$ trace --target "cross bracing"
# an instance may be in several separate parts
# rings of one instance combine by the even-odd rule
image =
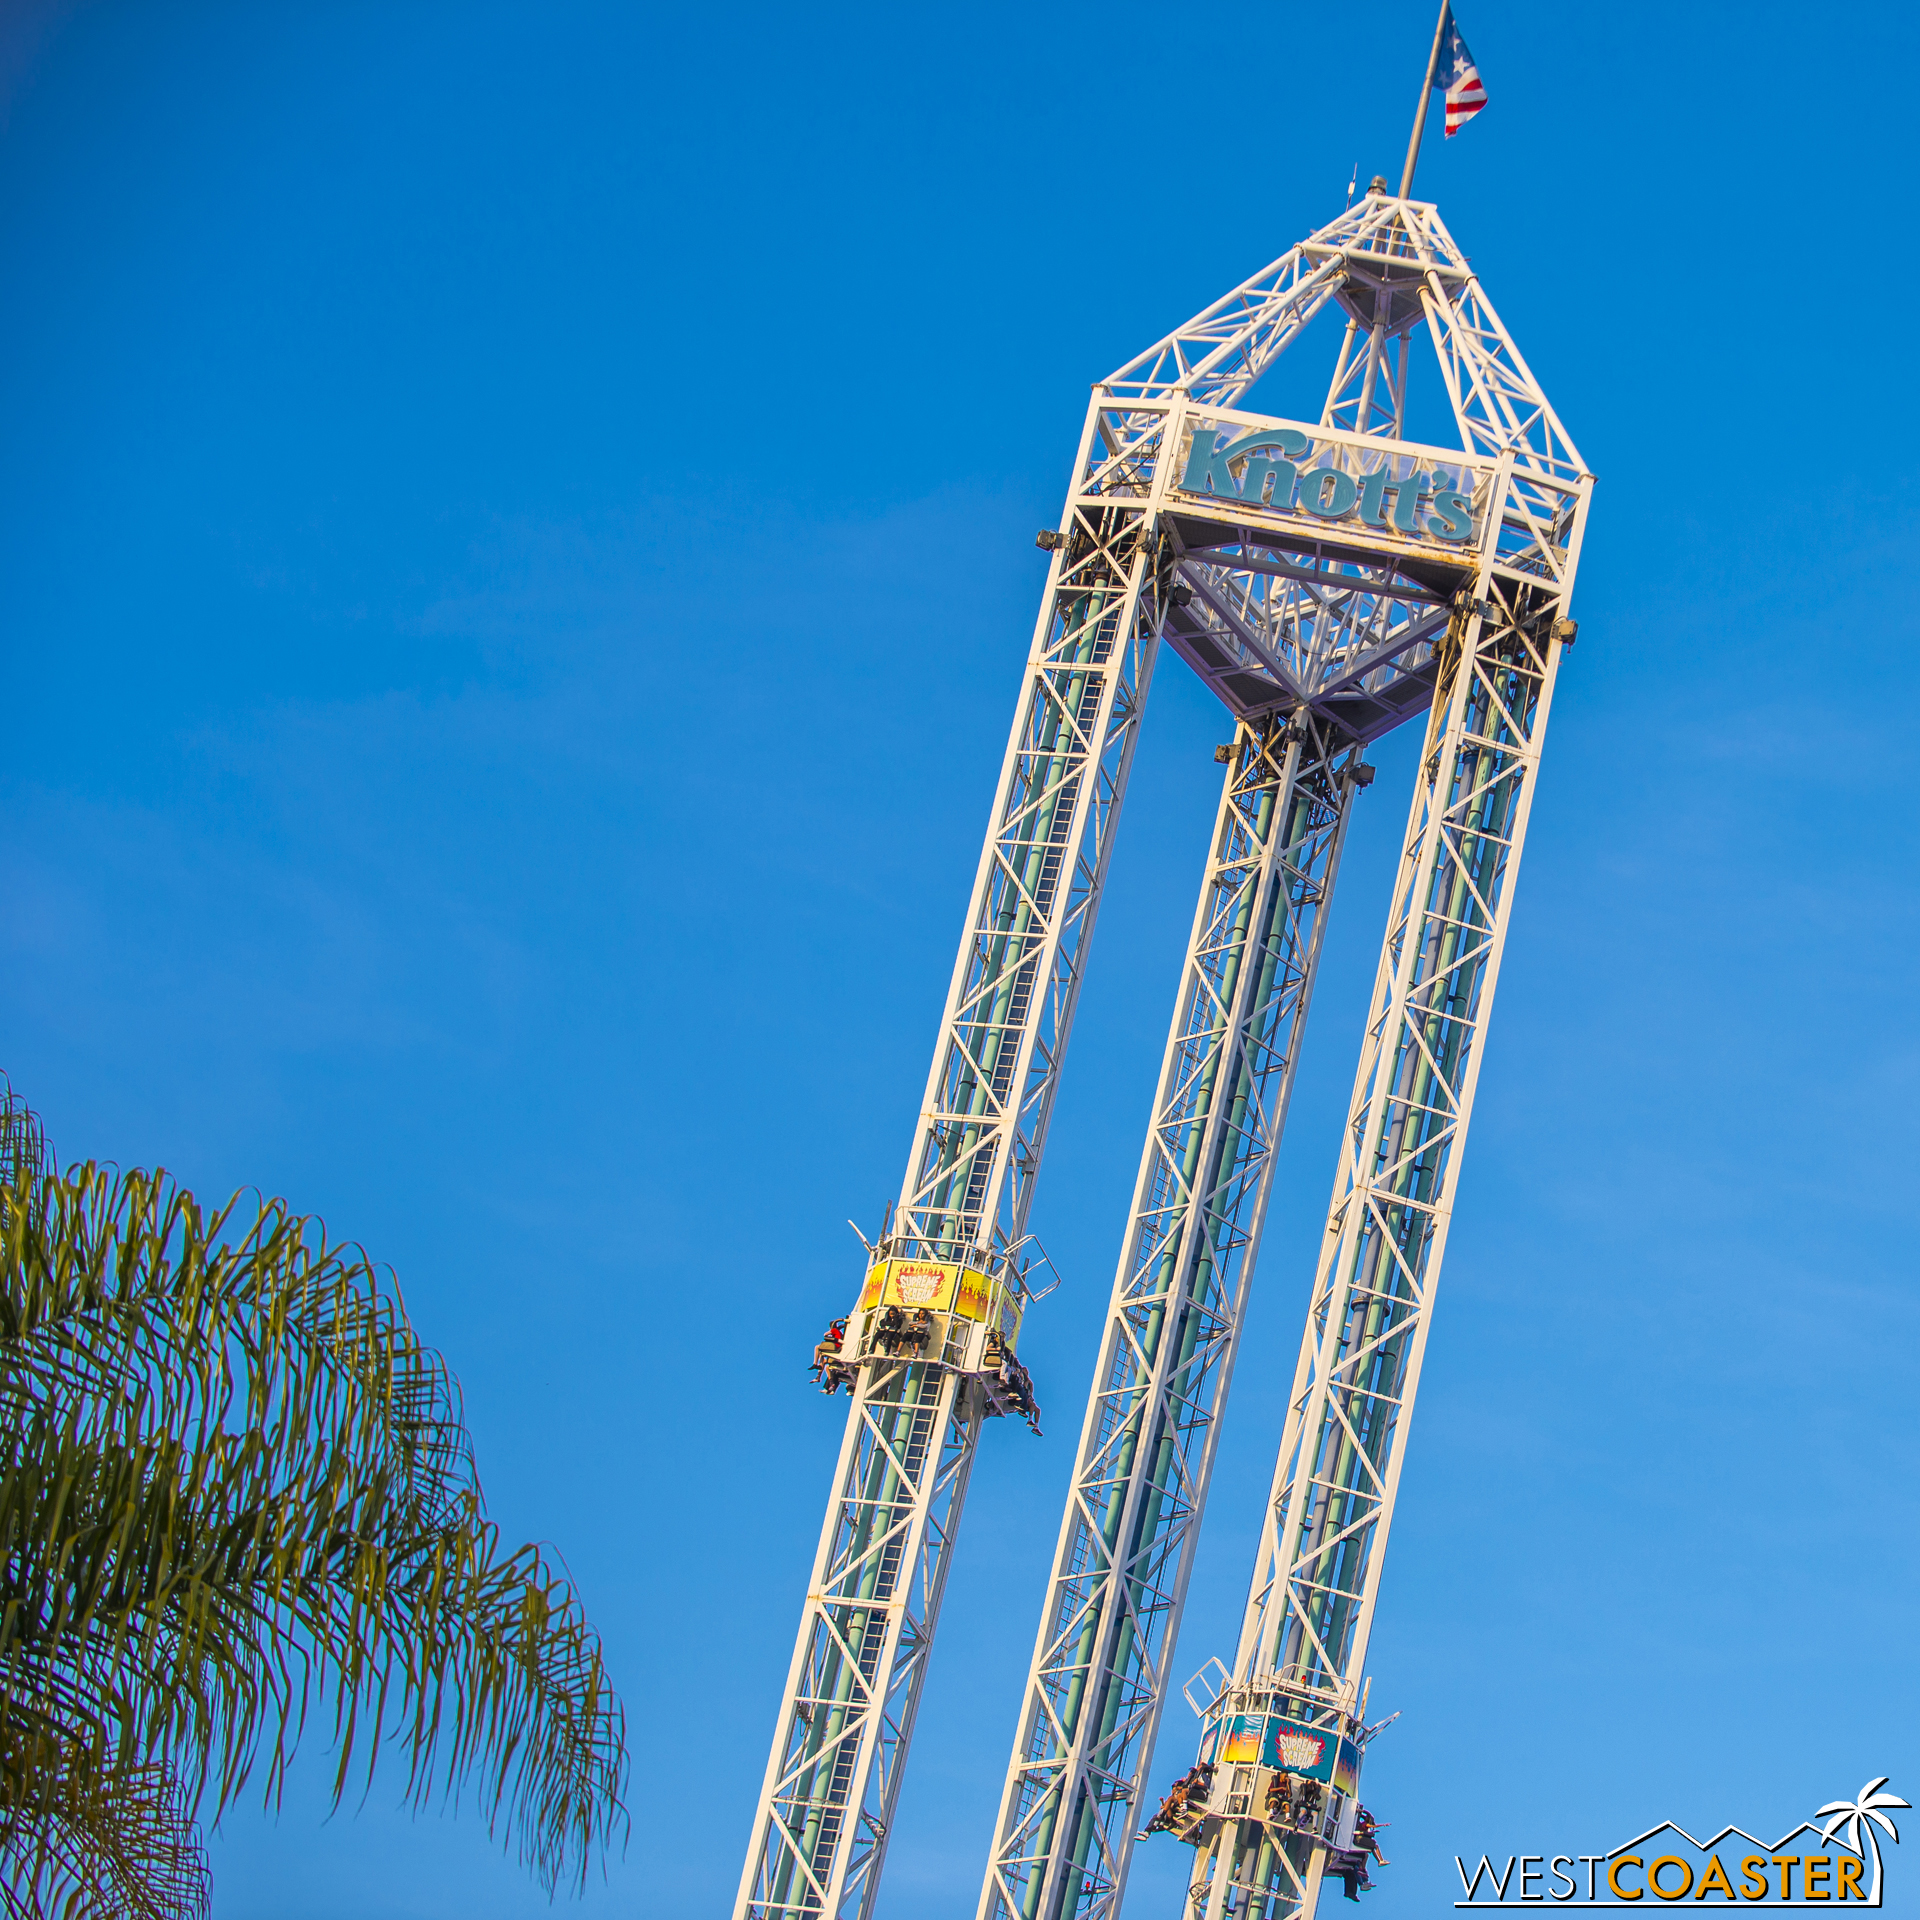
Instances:
[[[1073,515],[1007,753],[962,946],[895,1227],[895,1235],[936,1257],[979,1247],[1011,1248],[1021,1239],[1125,780],[1160,619],[1159,545],[1142,513],[1095,506]]]
[[[1485,455],[1511,454],[1521,470],[1567,481],[1584,477],[1585,466],[1434,205],[1372,194],[1108,377],[1100,387],[1116,401],[1162,402],[1180,396],[1200,406],[1234,406],[1329,302],[1337,302],[1367,338],[1366,358],[1387,353],[1388,343],[1426,327],[1465,451]],[[1356,361],[1350,332],[1330,390],[1324,424],[1372,431],[1373,420],[1335,417],[1349,407],[1348,380]]]
[[[1032,1192],[1163,620],[1168,567],[1165,545],[1142,511],[1096,504],[1070,510],[1033,640],[903,1186],[889,1224],[887,1251],[986,1266],[1020,1292]],[[1000,1404],[994,1381],[930,1360],[890,1365],[876,1359],[860,1366],[735,1908],[737,1916],[870,1914],[980,1424]]]
[[[1431,712],[1423,775],[1445,799],[1416,804],[1396,924],[1369,1034],[1371,1087],[1401,1090],[1356,1120],[1329,1242],[1355,1251],[1354,1284],[1322,1274],[1289,1430],[1285,1491],[1230,1684],[1219,1699],[1281,1701],[1311,1724],[1350,1731],[1382,1551],[1531,789],[1591,480],[1435,209],[1376,192],[1095,388],[1023,682],[905,1179],[874,1261],[910,1254],[993,1294],[994,1332],[947,1314],[929,1335],[863,1304],[815,1360],[853,1398],[735,1914],[860,1916],[871,1913],[981,1422],[1032,1401],[1014,1354],[1029,1255],[1028,1214],[1157,648],[1170,643],[1240,720],[1007,1778],[980,1911],[1031,1920],[1117,1913],[1121,1901],[1338,855],[1367,741]],[[1310,1914],[1333,1832],[1283,1831],[1225,1788],[1195,1816],[1197,1914]],[[1316,425],[1240,412],[1255,383],[1331,303],[1347,321]],[[1405,439],[1412,342],[1431,343],[1460,444],[1451,451]],[[1377,1316],[1344,1340],[1352,1302]]]
[[[1366,1650],[1446,1236],[1562,643],[1557,632],[1562,596],[1496,563],[1452,621],[1406,831],[1285,1428],[1231,1681],[1209,1708],[1209,1718],[1275,1711],[1333,1726],[1358,1724]],[[1244,1816],[1219,1820],[1199,1851],[1187,1920],[1289,1920],[1312,1911],[1325,1851]]]
[[[1491,573],[1527,576],[1551,619],[1565,610],[1588,484],[1569,442],[1432,209],[1372,199],[1095,390],[1097,425],[1081,485],[1157,505],[1177,558],[1165,638],[1243,720],[1290,714],[1361,743],[1429,711],[1458,661],[1461,605]],[[1142,1447],[1115,1473],[1095,1413],[1111,1404],[1111,1352],[1123,1349],[1135,1221],[1129,1227],[981,1901],[981,1915],[1034,1920],[1113,1914],[1119,1905],[1167,1676],[1165,1665],[1189,1568],[1210,1451],[1188,1464]],[[1376,492],[1430,467],[1436,451],[1404,441],[1410,333],[1421,326],[1442,350],[1442,375],[1461,438],[1448,473],[1473,497],[1475,540],[1452,553],[1383,525],[1315,524],[1262,500],[1250,458],[1231,488],[1185,486],[1196,433],[1238,443],[1263,424],[1234,405],[1330,299],[1347,308],[1348,321],[1315,440],[1315,464],[1380,478]],[[1274,1913],[1311,1908],[1325,1847],[1246,1820],[1217,1891],[1261,1896]],[[1097,1553],[1088,1487],[1099,1490],[1101,1514],[1150,1513],[1159,1524],[1125,1540],[1159,1600],[1152,1636],[1140,1631],[1121,1556]],[[1238,1314],[1211,1326],[1219,1358],[1198,1402],[1182,1402],[1179,1417],[1212,1435],[1225,1402]],[[1356,1708],[1357,1695],[1335,1691],[1332,1700],[1295,1698],[1294,1711],[1333,1726]],[[1370,1532],[1359,1522],[1333,1552]],[[1162,1075],[1178,1071],[1174,1042]]]
[[[1353,742],[1324,724],[1274,715],[1242,724],[1232,756],[1135,1193],[1135,1201],[1040,1630],[1026,1714],[1001,1813],[1002,1836],[980,1907],[984,1916],[1111,1911],[1134,1809],[1135,1781],[1162,1688],[1191,1555],[1182,1550],[1199,1524],[1225,1390],[1264,1214],[1267,1168],[1281,1129],[1357,767]]]
[[[1447,587],[1409,578],[1376,555],[1350,559],[1326,542],[1281,545],[1274,535],[1239,529],[1236,544],[1183,549],[1167,638],[1232,710],[1250,713],[1309,705],[1362,743],[1390,730],[1431,700],[1434,641],[1447,625]]]
[[[842,1454],[839,1495],[790,1683],[791,1714],[768,1781],[768,1837],[753,1890],[756,1911],[771,1915],[819,1914],[832,1898],[867,1899],[883,1852],[892,1782],[908,1736],[948,1560],[951,1529],[963,1499],[980,1408],[955,1404],[956,1376],[913,1362],[875,1371],[860,1394]],[[863,1775],[872,1777],[869,1792],[853,1790]]]

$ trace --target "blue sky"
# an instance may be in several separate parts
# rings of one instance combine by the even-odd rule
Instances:
[[[1425,5],[1182,13],[1136,4],[706,11],[602,5],[14,5],[0,15],[0,620],[7,686],[0,1060],[67,1153],[165,1165],[209,1194],[258,1183],[393,1262],[419,1326],[458,1369],[496,1517],[562,1551],[605,1637],[633,1730],[633,1842],[581,1904],[601,1914],[714,1914],[730,1900],[843,1409],[807,1390],[808,1348],[858,1282],[848,1213],[870,1223],[896,1189],[1010,709],[1089,383],[1338,211],[1351,173],[1396,172],[1432,23]],[[1374,1706],[1404,1713],[1369,1762],[1369,1801],[1393,1824],[1371,1920],[1443,1910],[1457,1853],[1596,1850],[1661,1819],[1779,1831],[1872,1774],[1920,1785],[1912,1098],[1919,798],[1911,251],[1903,236],[1917,31],[1907,10],[1461,4],[1492,105],[1420,172],[1600,479],[1580,589],[1373,1645]],[[1034,1220],[1069,1280],[1028,1330],[1049,1437],[992,1429],[983,1445],[880,1908],[895,1920],[970,1916],[1216,789],[1220,712],[1176,661],[1158,675]],[[1232,1648],[1377,937],[1413,749],[1391,740],[1350,843],[1181,1651],[1181,1672]],[[214,1841],[219,1920],[508,1920],[547,1906],[473,1819],[402,1816],[397,1776],[328,1824],[316,1742],[277,1820],[242,1806]],[[1166,1839],[1141,1849],[1128,1913],[1173,1915],[1188,1854]],[[1195,1727],[1173,1708],[1154,1777],[1185,1768]],[[1330,363],[1310,339],[1298,406]]]

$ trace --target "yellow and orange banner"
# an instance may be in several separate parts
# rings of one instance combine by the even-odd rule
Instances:
[[[863,1313],[882,1303],[906,1308],[955,1313],[974,1321],[986,1320],[990,1307],[991,1286],[985,1273],[959,1264],[909,1259],[895,1259],[876,1263],[869,1268],[859,1307]]]

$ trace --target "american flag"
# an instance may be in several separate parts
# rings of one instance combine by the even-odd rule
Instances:
[[[1434,85],[1445,90],[1446,134],[1449,139],[1487,104],[1487,95],[1475,64],[1449,9],[1439,64],[1435,73]]]

